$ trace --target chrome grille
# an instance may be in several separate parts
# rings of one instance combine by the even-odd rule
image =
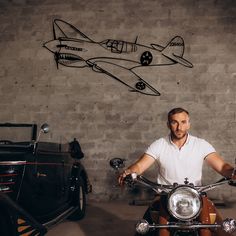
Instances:
[[[16,198],[18,194],[19,188],[21,184],[22,179],[23,169],[25,165],[26,162],[24,161],[2,161],[4,162],[0,162],[0,192],[2,193],[6,193],[10,194],[13,198]]]

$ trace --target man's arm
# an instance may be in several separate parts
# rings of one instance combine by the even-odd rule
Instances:
[[[145,153],[145,154],[142,155],[135,163],[131,165],[122,173],[121,174],[118,179],[119,184],[122,185],[123,183],[124,178],[128,175],[132,173],[134,173],[141,174],[151,166],[155,161],[155,159],[151,156]]]
[[[234,169],[230,164],[226,162],[215,152],[214,153],[210,153],[206,158],[207,164],[213,168],[214,170],[220,174],[225,177],[231,177]]]

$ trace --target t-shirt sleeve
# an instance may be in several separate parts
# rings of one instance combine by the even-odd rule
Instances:
[[[162,141],[163,140],[159,139],[155,141],[146,149],[145,153],[149,155],[155,159],[158,159],[160,155],[161,151],[162,143],[161,145]]]
[[[202,143],[201,147],[202,155],[204,159],[211,153],[212,153],[216,152],[215,148],[209,143],[206,141],[202,139]]]

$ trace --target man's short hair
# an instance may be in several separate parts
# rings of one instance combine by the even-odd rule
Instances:
[[[174,108],[168,112],[168,123],[170,120],[171,116],[175,114],[185,112],[188,116],[189,114],[190,113],[186,110],[180,107],[176,108]]]

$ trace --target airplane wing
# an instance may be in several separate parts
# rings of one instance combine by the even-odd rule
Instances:
[[[63,38],[72,38],[81,39],[85,41],[92,42],[94,41],[92,40],[84,34],[78,29],[72,25],[64,21],[59,19],[55,19],[53,22],[53,31],[54,39]]]
[[[155,50],[161,51],[165,48],[163,46],[156,44],[151,44],[152,48],[156,49]]]
[[[193,66],[193,64],[182,57],[178,56],[174,54],[172,54],[172,59],[181,64],[187,67],[188,67],[192,68]]]
[[[86,61],[86,62],[94,71],[103,73],[115,79],[121,83],[127,86],[131,92],[138,92],[142,94],[153,96],[160,96],[161,94],[153,87],[145,81],[135,73],[133,71],[121,66],[114,64],[113,63],[100,60],[93,60],[95,59],[91,60]],[[115,71],[118,70],[119,72],[119,79],[115,74],[114,76],[114,71]]]

